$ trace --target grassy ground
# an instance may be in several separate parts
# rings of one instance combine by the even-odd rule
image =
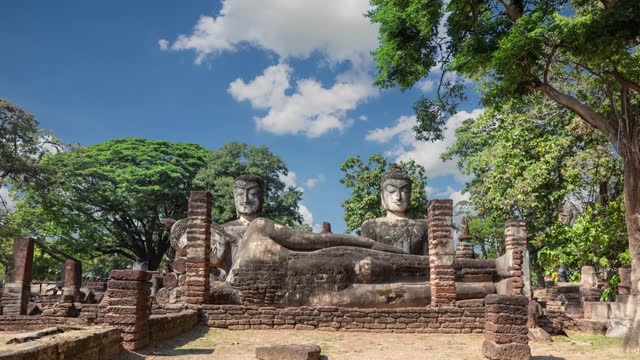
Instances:
[[[321,346],[323,355],[329,360],[352,359],[380,360],[419,359],[483,359],[481,352],[482,335],[448,335],[328,332],[316,331],[234,331],[196,327],[191,331],[171,340],[150,346],[140,351],[123,353],[119,360],[146,359],[186,359],[190,360],[211,359],[255,359],[255,347],[292,343],[314,343]],[[621,352],[621,339],[611,339],[606,337],[570,332],[568,337],[554,337],[554,342],[549,344],[530,343],[534,360],[577,360],[598,359],[625,360],[640,359],[640,355]]]

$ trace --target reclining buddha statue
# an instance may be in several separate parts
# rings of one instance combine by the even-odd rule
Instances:
[[[221,225],[212,224],[210,263],[221,275],[212,287],[212,302],[234,302],[245,304],[280,306],[327,305],[361,307],[384,307],[423,306],[429,303],[430,296],[427,233],[427,221],[423,219],[414,220],[406,217],[411,191],[411,180],[394,166],[382,179],[382,201],[387,211],[387,217],[366,221],[362,227],[363,237],[328,233],[315,234],[297,231],[277,222],[257,217],[263,201],[264,185],[263,180],[254,175],[242,175],[234,182],[234,197],[238,219]],[[185,226],[176,226],[181,220],[172,227],[172,244],[178,254],[183,253],[186,242]]]

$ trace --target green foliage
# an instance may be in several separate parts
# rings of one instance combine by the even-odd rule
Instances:
[[[15,184],[25,196],[18,205],[17,220],[26,235],[34,235],[54,241],[59,250],[69,254],[77,254],[81,260],[92,258],[99,254],[118,254],[129,259],[149,262],[149,269],[156,269],[163,255],[169,247],[168,235],[163,226],[163,219],[168,217],[179,218],[185,216],[189,191],[193,188],[192,183],[196,173],[204,164],[208,151],[200,145],[150,140],[139,138],[113,139],[102,144],[76,148],[45,157],[41,163],[56,172],[46,185]]]
[[[635,0],[599,1],[539,0],[517,1],[416,0],[371,0],[374,9],[367,14],[373,23],[379,24],[380,44],[374,53],[378,71],[377,84],[383,87],[400,86],[402,90],[409,88],[437,68],[474,80],[482,82],[482,100],[485,105],[493,107],[531,92],[543,92],[558,103],[562,101],[559,94],[544,87],[551,86],[607,117],[621,120],[621,110],[629,109],[630,95],[619,91],[624,87],[637,87],[640,76],[640,55],[636,49],[640,32],[640,3]],[[435,98],[429,101],[419,100],[415,107],[419,121],[416,132],[419,139],[438,139],[441,135],[442,119],[455,108],[456,99],[463,100],[463,92],[455,91],[456,82],[445,83],[443,75]],[[624,116],[637,117],[636,109]],[[573,102],[572,110],[579,111]],[[611,132],[603,126],[600,130]]]
[[[493,259],[504,254],[504,221],[501,221],[489,216],[476,216],[468,216],[468,223],[470,234],[472,237],[471,241],[475,248],[480,248],[480,257],[483,259]]]
[[[59,150],[64,145],[48,131],[38,128],[39,124],[36,118],[19,107],[12,104],[6,100],[0,98],[0,189],[5,190],[10,189],[9,193],[14,192],[15,187],[10,184],[30,184],[41,183],[47,175],[47,169],[41,165],[41,158],[48,153]],[[19,228],[13,219],[9,205],[11,199],[0,192],[0,263],[5,267],[9,264],[12,252],[13,238],[19,234]]]
[[[558,216],[564,202],[569,198],[582,205],[579,211],[593,211],[594,202],[618,197],[622,190],[622,162],[612,151],[605,137],[576,118],[569,111],[538,95],[530,95],[520,100],[507,103],[496,109],[489,109],[477,119],[468,119],[456,132],[456,141],[442,156],[448,159],[456,158],[462,173],[474,176],[464,189],[471,195],[472,209],[479,215],[470,217],[470,233],[475,237],[473,228],[475,221],[486,222],[489,229],[494,229],[496,236],[505,219],[514,218],[526,220],[534,272],[553,272],[560,264],[558,257],[550,257],[553,252],[566,250],[565,242],[555,242]],[[612,205],[597,212],[608,212],[612,218],[621,221],[624,228],[624,210]],[[624,251],[624,246],[610,248],[619,253]],[[620,231],[620,227],[615,227],[611,224],[610,230]]]
[[[194,180],[194,187],[210,190],[215,200],[212,207],[212,217],[215,222],[222,223],[227,222],[236,218],[235,208],[233,196],[233,184],[236,177],[242,174],[255,174],[263,177],[266,189],[265,200],[261,216],[292,226],[302,223],[302,218],[298,210],[298,203],[302,197],[302,191],[293,187],[287,187],[281,178],[287,175],[288,169],[281,158],[271,153],[267,147],[263,146],[258,147],[236,142],[232,142],[223,146],[220,150],[208,153],[206,164],[197,174]]]
[[[497,109],[488,110],[476,120],[467,120],[456,132],[456,142],[442,156],[447,159],[457,158],[462,173],[475,176],[465,187],[465,191],[469,192],[475,209],[483,216],[491,215],[501,219],[518,218],[527,220],[529,235],[533,236],[549,227],[557,218],[558,211],[566,198],[581,198],[586,194],[586,201],[593,202],[598,194],[600,184],[606,183],[612,192],[621,193],[621,163],[608,146],[606,138],[573,117],[569,111],[540,96],[529,96],[526,102],[510,102]]]
[[[344,218],[347,225],[346,233],[354,231],[359,234],[359,228],[363,222],[369,219],[385,216],[385,210],[381,205],[380,184],[381,176],[388,171],[388,161],[380,154],[372,154],[365,163],[357,156],[353,156],[346,159],[339,169],[345,174],[340,180],[351,192],[351,196],[341,204],[345,212]],[[397,165],[404,173],[410,176],[413,181],[411,199],[408,215],[415,218],[425,218],[427,205],[426,182],[425,171],[423,167],[412,160],[407,162],[401,162]]]
[[[566,265],[569,274],[579,273],[582,266],[592,266],[602,269],[616,269],[623,265],[628,264],[628,260],[624,254],[628,249],[623,200],[619,197],[605,206],[599,205],[588,209],[570,226],[557,222],[552,226],[546,238],[539,245],[541,249],[538,254],[541,263],[548,269],[557,269],[561,263]]]

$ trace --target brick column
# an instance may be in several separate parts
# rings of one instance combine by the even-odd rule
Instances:
[[[482,347],[483,355],[487,358],[493,360],[526,360],[531,359],[531,352],[528,343],[528,330],[527,325],[528,315],[528,298],[524,296],[502,295],[491,294],[485,297],[485,318],[484,339]]]
[[[619,272],[620,281],[618,286],[619,294],[622,295],[631,295],[631,266],[627,265],[619,268],[618,272]]]
[[[209,280],[210,270],[209,265],[211,230],[211,194],[207,191],[192,191],[190,195],[188,213],[187,238],[187,250],[185,302],[189,304],[203,304],[208,302],[210,285]]]
[[[513,295],[524,295],[531,299],[531,289],[529,263],[529,254],[527,248],[526,225],[525,221],[515,220],[510,220],[505,223],[505,254],[496,260],[496,266],[498,272],[504,279],[495,285],[498,294]]]
[[[28,306],[30,291],[30,286],[32,278],[33,255],[34,249],[34,239],[26,238],[15,238],[13,249],[13,273],[11,277],[11,281],[5,284],[3,292],[2,303],[2,315],[26,315]]]
[[[453,267],[453,263],[455,258],[455,251],[453,245],[453,230],[452,226],[453,210],[453,201],[448,199],[446,200],[433,200],[428,203],[428,227],[430,277],[431,297],[431,306],[451,306],[455,304],[455,284],[454,279],[455,271]]]
[[[108,284],[107,297],[108,304],[104,321],[109,324],[121,329],[124,348],[131,350],[143,347],[149,343],[149,318],[151,310],[150,293],[151,282],[150,284],[151,275],[149,272],[141,270],[113,270]]]
[[[63,302],[76,302],[79,295],[80,289],[82,282],[82,267],[81,262],[73,259],[66,259],[65,264],[64,282],[63,289]]]

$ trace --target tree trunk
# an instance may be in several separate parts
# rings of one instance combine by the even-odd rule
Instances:
[[[636,153],[631,153],[624,157],[624,197],[626,212],[625,217],[632,260],[631,281],[631,294],[635,297],[631,300],[635,302],[632,325],[626,336],[623,344],[626,351],[635,352],[640,352],[640,297],[639,293],[640,269],[639,270],[640,262],[640,156]]]

